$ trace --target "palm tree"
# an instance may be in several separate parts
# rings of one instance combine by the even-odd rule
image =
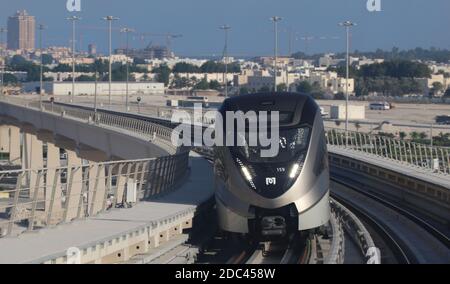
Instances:
[[[410,133],[410,136],[413,141],[418,140],[419,138],[419,133],[415,131],[414,131]]]
[[[407,136],[406,132],[402,131],[400,131],[399,134],[400,139],[403,140],[404,140]]]
[[[419,137],[421,140],[425,140],[423,139],[427,138],[427,134],[425,132],[421,132],[420,134],[419,132]]]

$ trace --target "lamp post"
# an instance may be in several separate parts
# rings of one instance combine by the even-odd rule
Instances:
[[[127,58],[126,65],[126,97],[125,101],[126,111],[130,110],[129,109],[129,63],[128,59],[129,51],[129,34],[133,32],[134,32],[134,30],[129,28],[125,28],[121,29],[121,32],[126,34],[126,54]]]
[[[346,86],[345,90],[346,100],[346,110],[345,125],[346,139],[346,143],[347,145],[348,134],[348,130],[349,118],[348,114],[349,94],[348,86],[349,76],[349,53],[350,39],[349,41],[350,35],[350,28],[357,25],[354,23],[350,21],[346,21],[339,24],[340,26],[345,27],[346,33]]]
[[[108,103],[110,109],[111,107],[111,92],[112,72],[112,22],[118,20],[119,20],[119,18],[112,16],[107,16],[103,18],[103,20],[108,21],[109,29],[108,34],[109,32],[109,88]]]
[[[95,74],[95,83],[94,100],[94,121],[96,124],[97,120],[97,93],[98,77],[98,73],[96,69]]]
[[[274,92],[277,92],[277,82],[278,64],[278,57],[277,59],[278,53],[278,22],[282,20],[282,18],[277,16],[273,16],[275,17],[271,17],[270,20],[273,21],[274,25]]]
[[[228,54],[228,32],[231,28],[231,27],[227,25],[224,25],[219,28],[224,31],[225,37],[224,53],[225,67],[225,73],[224,77],[225,87],[225,100],[228,96]]]
[[[5,63],[5,58],[3,57],[4,53],[3,40],[3,34],[7,32],[8,31],[4,28],[0,28],[0,43],[2,46],[2,55],[1,53],[2,61],[2,65],[0,69],[1,73],[0,92],[0,96],[3,96],[4,92],[4,73]]]
[[[40,81],[39,98],[40,108],[42,111],[42,107],[43,81],[43,59],[42,40],[42,32],[45,28],[46,27],[42,24],[39,24],[38,28],[39,30],[39,41],[40,59]]]
[[[81,19],[81,18],[77,16],[71,16],[66,19],[72,22],[72,91],[70,99],[70,102],[73,102],[75,94],[75,51],[75,39],[76,25],[76,21],[82,20]]]

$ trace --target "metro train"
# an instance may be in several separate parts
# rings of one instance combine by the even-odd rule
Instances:
[[[311,96],[297,93],[260,93],[229,98],[225,100],[219,112],[224,118],[227,112],[243,112],[278,111],[279,117],[279,146],[278,154],[273,157],[261,157],[262,146],[249,145],[247,141],[252,134],[245,130],[242,146],[215,146],[214,151],[215,195],[219,226],[222,231],[233,234],[256,237],[260,239],[269,240],[288,236],[294,233],[316,229],[329,222],[330,216],[329,189],[329,172],[327,146],[323,122],[320,109]],[[224,136],[227,128],[227,120],[223,119]],[[268,133],[272,132],[269,124]]]

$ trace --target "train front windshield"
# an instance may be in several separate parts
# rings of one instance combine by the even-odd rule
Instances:
[[[244,145],[235,147],[238,153],[247,161],[253,163],[283,163],[288,162],[296,158],[299,154],[307,149],[309,142],[310,127],[301,127],[297,128],[291,128],[285,129],[281,128],[279,131],[278,154],[273,157],[262,157],[261,150],[267,150],[275,148],[270,146],[262,147],[258,137],[258,141],[257,146],[249,145],[251,135],[257,135],[259,134],[246,132],[243,136],[243,134],[238,135]],[[262,133],[260,134],[270,138],[270,133]]]

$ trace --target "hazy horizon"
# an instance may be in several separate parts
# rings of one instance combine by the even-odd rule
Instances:
[[[224,23],[231,25],[229,48],[230,54],[239,57],[269,55],[273,53],[273,26],[269,19],[273,15],[284,17],[279,26],[279,45],[281,54],[288,54],[288,29],[296,33],[292,45],[292,52],[305,51],[306,47],[305,41],[300,37],[311,36],[316,38],[309,43],[308,53],[341,52],[345,49],[344,31],[337,23],[350,18],[357,23],[352,35],[352,50],[367,51],[374,51],[378,48],[389,50],[395,46],[401,49],[428,48],[432,46],[447,50],[450,46],[450,37],[444,33],[450,25],[450,19],[447,15],[450,8],[450,1],[446,0],[382,0],[382,12],[370,12],[366,8],[366,0],[343,0],[339,1],[327,0],[230,0],[226,1],[208,0],[185,1],[181,0],[167,0],[143,1],[131,0],[125,1],[111,0],[108,6],[101,0],[82,0],[82,11],[75,14],[83,18],[78,24],[77,42],[84,51],[89,43],[95,43],[101,53],[107,49],[107,24],[100,18],[107,15],[117,16],[121,19],[114,23],[114,48],[124,46],[124,36],[118,33],[118,28],[126,26],[133,28],[140,33],[162,34],[168,32],[184,35],[173,41],[173,50],[179,55],[202,57],[222,54],[224,34],[217,28]],[[71,36],[71,26],[64,18],[71,15],[66,9],[66,0],[42,0],[38,1],[20,0],[13,1],[0,0],[0,26],[6,26],[7,18],[23,8],[36,17],[36,22],[47,26],[44,37],[45,46],[54,45],[67,45]],[[155,36],[143,41],[136,34],[131,41],[132,47],[141,47],[151,42],[155,44],[165,44],[163,36]]]

